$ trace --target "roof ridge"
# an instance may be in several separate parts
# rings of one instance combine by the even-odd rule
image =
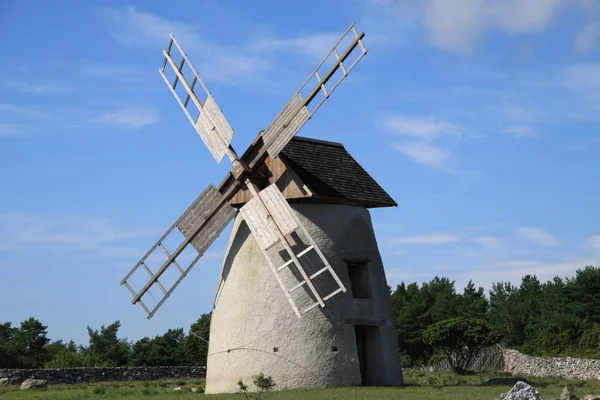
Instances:
[[[296,135],[291,140],[295,140],[314,143],[321,144],[331,146],[344,148],[343,144],[339,142],[326,141],[326,140],[310,138]]]

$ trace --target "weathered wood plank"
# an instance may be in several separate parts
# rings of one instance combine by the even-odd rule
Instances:
[[[224,200],[213,215],[205,224],[195,237],[192,239],[191,243],[195,250],[201,255],[203,254],[222,232],[229,223],[234,217],[236,213],[234,209]]]

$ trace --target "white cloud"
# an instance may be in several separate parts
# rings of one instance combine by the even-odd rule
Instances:
[[[98,117],[97,120],[104,123],[115,125],[133,127],[139,127],[154,124],[159,122],[158,111],[154,109],[142,108],[127,108],[106,113]]]
[[[272,83],[272,76],[268,77],[266,73],[272,70],[276,64],[274,55],[278,52],[296,53],[308,57],[312,60],[323,57],[336,40],[338,35],[326,33],[316,33],[293,38],[267,37],[257,39],[241,45],[222,45],[212,42],[202,35],[198,26],[175,20],[169,20],[156,15],[138,10],[133,7],[107,10],[106,15],[109,22],[109,29],[116,41],[127,46],[151,45],[156,48],[157,53],[169,43],[169,34],[173,33],[203,79],[218,81],[225,84],[249,84],[265,86]]]
[[[381,126],[386,132],[401,136],[413,137],[429,141],[434,140],[442,136],[460,136],[459,129],[452,123],[431,118],[432,119],[419,118],[400,115],[385,115],[380,122]]]
[[[150,13],[140,11],[133,7],[109,10],[106,14],[110,24],[110,32],[119,43],[129,46],[150,45],[155,46],[162,45],[161,49],[166,48],[170,39],[171,32],[190,58],[190,51],[193,51],[192,61],[202,77],[219,81],[225,83],[236,83],[242,81],[250,81],[259,73],[267,69],[271,62],[240,47],[228,46],[216,46],[200,36],[198,26],[174,20],[169,20]],[[178,54],[174,45],[172,54]]]
[[[165,19],[153,14],[137,10],[135,7],[124,7],[126,8],[106,10],[106,15],[110,23],[110,33],[119,43],[130,46],[135,46],[162,43],[166,49],[168,43],[170,34],[174,34],[178,42],[183,46],[189,48],[193,48],[200,45],[200,39],[197,27],[181,21]]]
[[[567,7],[591,6],[586,1],[578,0],[455,0],[424,0],[410,3],[415,7],[422,7],[420,15],[429,34],[429,39],[433,45],[442,49],[461,52],[468,52],[473,50],[484,41],[488,32],[495,31],[511,35],[534,34],[550,29],[562,10]],[[407,0],[393,0],[377,3],[402,19],[407,7],[398,6],[407,3]]]
[[[550,234],[542,229],[537,227],[522,227],[517,229],[517,232],[521,238],[543,246],[555,246],[559,245],[558,240]]]
[[[482,0],[458,0],[451,2],[444,0],[431,0],[427,3],[425,15],[425,23],[429,31],[430,39],[434,45],[444,49],[455,50],[470,50],[483,38],[484,24],[484,19],[482,16],[485,10],[485,2]]]
[[[390,115],[389,114],[381,117],[376,123],[379,128],[385,132],[404,139],[395,144],[394,148],[415,161],[427,166],[443,169],[447,169],[447,163],[450,157],[449,151],[443,148],[439,142],[443,138],[453,137],[460,138],[461,134],[457,126],[449,122],[430,118],[419,118],[400,115]]]
[[[424,165],[439,168],[444,168],[449,158],[449,153],[431,144],[422,142],[403,142],[394,146],[398,151],[412,159]]]
[[[389,240],[389,244],[404,245],[402,244],[411,245],[438,245],[454,243],[461,241],[463,239],[459,236],[455,235],[418,235],[414,236],[395,238]]]

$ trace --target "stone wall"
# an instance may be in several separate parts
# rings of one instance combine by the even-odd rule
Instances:
[[[197,366],[166,366],[162,367],[142,367],[88,368],[50,369],[0,369],[0,378],[8,378],[8,383],[17,384],[29,378],[40,379],[47,380],[49,384],[66,383],[79,383],[93,381],[131,381],[165,379],[202,378],[206,377],[206,368]]]
[[[504,349],[504,371],[516,376],[549,377],[556,377],[572,379],[600,379],[600,360],[596,359],[563,358],[551,357],[537,357],[525,355],[515,350]]]

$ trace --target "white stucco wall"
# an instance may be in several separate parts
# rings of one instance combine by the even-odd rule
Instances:
[[[317,307],[298,320],[272,273],[241,215],[235,220],[223,266],[220,285],[212,316],[207,370],[206,393],[238,392],[237,382],[240,378],[247,384],[252,382],[252,376],[262,372],[273,377],[279,390],[291,388],[318,388],[357,385],[361,383],[354,329],[354,324],[373,324],[378,326],[369,346],[379,350],[376,354],[371,353],[368,358],[370,383],[380,385],[402,385],[402,374],[398,356],[396,336],[388,289],[368,210],[358,207],[339,205],[293,204],[299,218],[323,252],[348,290],[328,300],[324,309]],[[372,294],[372,299],[354,299],[351,292],[346,259],[370,259],[368,264]]]

